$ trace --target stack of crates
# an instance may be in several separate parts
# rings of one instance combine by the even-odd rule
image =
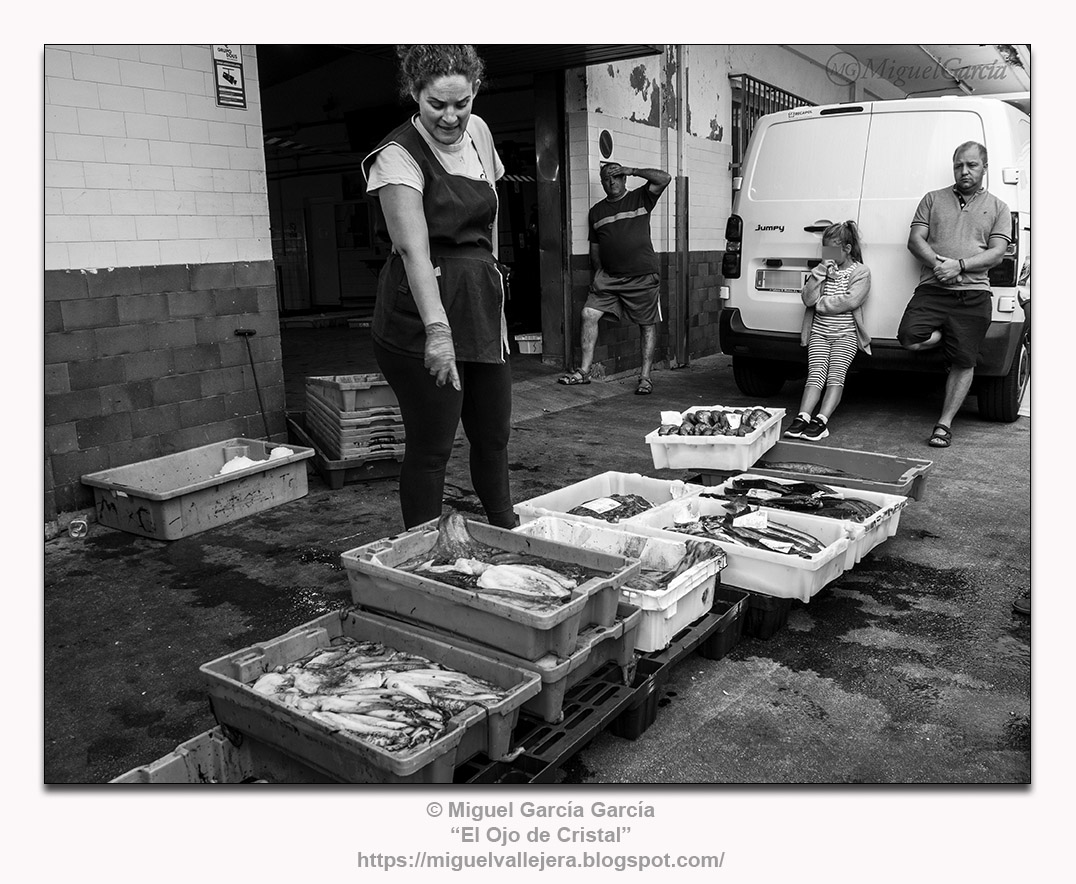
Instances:
[[[306,378],[306,430],[328,460],[364,463],[369,461],[389,459],[401,461],[404,453],[405,434],[397,398],[381,374],[373,373]]]

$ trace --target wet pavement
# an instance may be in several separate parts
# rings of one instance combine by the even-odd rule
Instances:
[[[1030,416],[1010,425],[981,422],[971,399],[954,424],[954,447],[939,452],[923,444],[942,401],[938,383],[897,375],[852,379],[825,445],[935,460],[923,498],[904,509],[897,534],[807,604],[794,603],[787,626],[769,640],[745,639],[720,662],[692,656],[677,667],[663,691],[656,723],[634,742],[603,733],[562,771],[565,783],[1028,783],[1031,777],[1031,621],[1012,612],[1010,602],[1030,588],[1031,543]],[[63,536],[46,544],[44,568],[44,782],[100,783],[157,758],[215,724],[197,671],[200,664],[283,632],[350,602],[339,553],[401,530],[394,478],[330,489],[312,472],[306,498],[173,543],[155,541],[92,525],[85,540]],[[655,470],[643,436],[658,425],[658,411],[704,404],[757,405],[738,393],[727,358],[716,355],[675,371],[655,371],[655,394],[639,398],[629,377],[569,389],[553,383],[560,372],[534,357],[517,358],[511,463],[513,495],[518,502],[608,470],[687,479],[694,470]],[[349,336],[332,335],[301,363],[284,338],[289,409],[301,408],[301,376],[375,370]],[[445,500],[472,517],[481,513],[467,476],[466,443],[459,437],[449,469]],[[794,411],[802,386],[791,382],[771,404]]]

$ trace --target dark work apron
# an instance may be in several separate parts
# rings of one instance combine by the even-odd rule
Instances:
[[[378,152],[393,142],[407,150],[421,168],[424,177],[423,206],[429,234],[430,255],[453,337],[457,361],[504,363],[505,354],[502,325],[504,302],[503,277],[492,250],[493,229],[496,222],[497,198],[489,182],[448,173],[410,121],[390,133],[362,162],[366,176]],[[394,250],[380,272],[371,334],[378,343],[393,352],[423,357],[426,335],[401,258]],[[377,209],[377,235],[389,242],[383,214],[376,193],[370,195]]]

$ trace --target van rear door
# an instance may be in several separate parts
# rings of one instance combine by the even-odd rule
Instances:
[[[967,140],[986,144],[982,119],[976,111],[954,109],[952,105],[931,109],[908,109],[900,102],[874,102],[863,179],[863,194],[859,212],[864,262],[870,268],[872,276],[871,292],[863,311],[867,329],[872,338],[895,340],[901,316],[919,280],[921,266],[906,248],[910,225],[919,201],[927,192],[953,185],[952,158],[955,148]]]
[[[755,129],[737,206],[744,223],[742,252],[743,260],[740,281],[732,289],[731,306],[738,307],[746,328],[770,331],[799,332],[804,310],[799,293],[809,266],[820,258],[821,230],[830,223],[858,219],[862,173],[865,160],[870,114],[864,107],[852,106],[835,108],[800,108],[767,118],[772,121]]]

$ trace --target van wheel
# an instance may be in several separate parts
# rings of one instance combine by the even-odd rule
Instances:
[[[1021,343],[1008,373],[1004,377],[984,378],[980,379],[977,394],[979,415],[985,420],[1010,423],[1017,420],[1021,402],[1030,378],[1031,367],[1029,330],[1025,330]]]
[[[754,397],[771,397],[777,395],[783,387],[786,377],[782,366],[765,360],[739,356],[733,356],[733,374],[736,385],[743,394]]]

